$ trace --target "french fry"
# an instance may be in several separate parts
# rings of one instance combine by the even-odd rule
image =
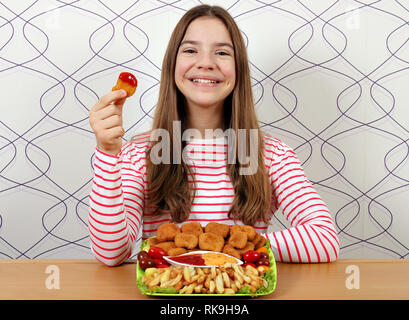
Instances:
[[[189,269],[186,265],[183,270],[184,277],[185,281],[189,283],[191,282],[191,278],[190,276],[191,274]]]
[[[224,294],[235,294],[236,291],[234,289],[230,288],[226,288],[224,291]]]
[[[242,284],[239,280],[235,280],[235,282],[234,283],[238,290],[240,290],[242,286]]]
[[[231,287],[230,279],[227,273],[228,272],[223,272],[222,275],[223,280],[224,284],[225,287],[227,288]]]
[[[265,288],[268,288],[268,283],[266,279],[262,279],[263,285]]]
[[[243,278],[240,273],[235,271],[234,274],[234,278],[236,281],[236,286],[238,281],[239,285],[240,283],[240,288],[241,286],[244,282]]]
[[[209,288],[208,292],[210,293],[214,293],[215,289],[215,282],[214,280],[210,280]]]
[[[183,286],[182,281],[177,282],[173,287],[175,288],[175,290],[179,292],[181,290],[182,286]]]
[[[211,273],[212,279],[215,279],[217,275],[216,271],[216,267],[212,266],[214,267],[211,267]]]
[[[203,270],[201,269],[203,268],[197,268],[197,274],[199,274],[201,276],[205,276],[205,274]]]
[[[159,285],[161,276],[160,274],[159,274],[154,277],[156,278],[154,278],[148,283],[148,287],[154,287],[158,285]]]
[[[161,286],[169,280],[171,271],[170,270],[169,268],[165,268],[167,269],[161,274],[160,279]]]
[[[180,280],[181,282],[182,276],[182,275],[180,272],[175,278],[170,280],[167,285],[168,287],[172,287],[176,285]]]
[[[243,274],[242,276],[244,281],[248,283],[252,282],[251,281],[251,278]]]
[[[252,266],[251,265],[247,265],[245,268],[246,273],[247,275],[254,274],[252,275],[258,276],[258,270]]]
[[[195,286],[195,283],[191,283],[193,284],[190,284],[185,292],[185,294],[192,294]]]
[[[196,281],[196,283],[201,284],[203,284],[205,280],[206,276],[204,275],[199,275]]]
[[[243,271],[245,270],[240,266],[234,265],[233,264],[233,269],[238,273],[239,277],[238,277],[240,282],[243,283],[240,280],[240,276],[245,282],[250,283],[251,279],[247,276],[245,275]],[[235,275],[236,277],[236,274]]]
[[[203,284],[200,284],[194,287],[194,292],[197,293],[201,293],[203,288]]]
[[[207,275],[205,280],[204,283],[205,288],[210,289],[210,283],[211,279],[210,279],[209,275]]]
[[[180,289],[179,292],[181,294],[183,294],[187,291],[188,285],[184,285],[186,286],[182,286],[184,287]]]
[[[216,277],[215,281],[216,289],[217,293],[222,294],[224,291],[224,286],[223,279],[221,274],[218,274]]]
[[[191,278],[191,282],[195,282],[199,279],[200,275],[196,274]]]

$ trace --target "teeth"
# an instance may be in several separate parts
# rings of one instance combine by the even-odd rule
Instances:
[[[204,83],[217,83],[217,81],[205,79],[193,79],[193,82]]]

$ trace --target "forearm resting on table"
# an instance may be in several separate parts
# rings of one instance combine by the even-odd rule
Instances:
[[[331,262],[337,260],[339,253],[339,244],[338,237],[332,222],[324,220],[305,223],[291,228],[265,234],[270,241],[270,244],[276,260],[283,262],[306,263],[310,263]]]

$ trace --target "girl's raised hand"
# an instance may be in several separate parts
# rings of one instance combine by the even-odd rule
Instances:
[[[122,138],[125,132],[122,126],[122,112],[124,103],[126,99],[127,93],[125,90],[116,90],[108,93],[101,97],[91,109],[89,113],[89,121],[92,129],[96,137],[97,143],[97,148],[101,151],[108,154],[116,156],[121,151],[122,143]]]

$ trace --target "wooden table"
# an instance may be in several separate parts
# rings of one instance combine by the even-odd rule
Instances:
[[[136,272],[136,265],[133,261],[114,268],[107,267],[94,260],[0,260],[0,300],[60,300],[64,299],[87,300],[125,300],[164,299],[159,297],[146,296],[141,294],[135,284]],[[295,264],[277,263],[278,280],[276,290],[271,294],[256,299],[281,300],[327,300],[384,299],[405,300],[409,299],[409,260],[339,260],[333,263],[323,264]],[[57,277],[59,272],[59,282],[50,280]],[[359,285],[359,289],[353,289],[354,283]],[[355,282],[347,281],[355,276]]]

